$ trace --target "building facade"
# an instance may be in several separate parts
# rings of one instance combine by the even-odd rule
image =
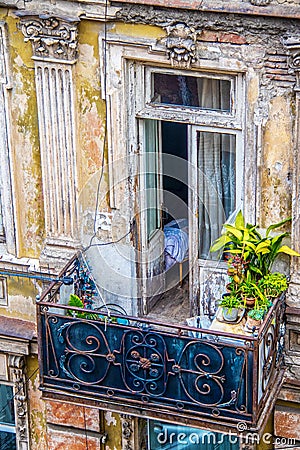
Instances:
[[[226,283],[226,264],[209,252],[211,244],[219,235],[225,221],[233,222],[238,210],[242,210],[248,222],[257,224],[263,229],[290,216],[291,247],[300,252],[299,152],[300,142],[300,6],[298,0],[189,0],[118,0],[62,0],[52,1],[0,0],[0,248],[0,397],[3,416],[0,420],[1,449],[35,450],[54,449],[152,449],[175,448],[174,440],[183,432],[177,448],[196,448],[200,433],[211,433],[211,439],[224,439],[222,446],[231,450],[244,447],[277,448],[296,447],[300,435],[299,392],[300,339],[299,322],[300,260],[295,257],[281,260],[279,267],[290,275],[290,286],[286,296],[285,327],[277,330],[285,337],[285,376],[278,369],[278,380],[269,378],[265,389],[258,387],[258,397],[263,400],[251,431],[258,438],[252,443],[243,438],[230,409],[236,397],[213,403],[226,412],[200,402],[199,421],[195,409],[185,413],[183,398],[177,398],[177,413],[160,405],[147,405],[148,393],[136,401],[127,394],[114,401],[114,390],[93,392],[96,381],[85,381],[88,390],[81,393],[81,384],[54,386],[44,378],[47,362],[48,377],[61,369],[70,380],[70,367],[51,353],[55,345],[44,312],[59,313],[44,304],[37,308],[36,301],[52,295],[54,283],[60,283],[60,307],[65,309],[76,279],[89,279],[83,301],[125,312],[127,317],[147,320],[165,292],[188,280],[182,323],[189,317],[205,317],[211,322]],[[166,259],[165,246],[166,226],[175,219],[187,233],[181,236],[178,264]],[[80,265],[63,269],[75,255],[79,255]],[[252,393],[254,380],[246,378],[244,390]],[[148,369],[140,354],[134,353],[144,371]],[[264,359],[273,367],[276,353]],[[240,441],[227,441],[230,434],[241,436]],[[245,423],[240,404],[239,423]],[[173,318],[161,316],[165,324]],[[57,336],[63,329],[54,328]]]

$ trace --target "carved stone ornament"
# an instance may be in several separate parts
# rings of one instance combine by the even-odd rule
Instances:
[[[271,3],[269,2],[272,0],[250,0],[250,2],[252,5],[259,6],[265,6]]]
[[[122,429],[122,450],[133,450],[134,446],[134,441],[133,437],[134,429],[134,423],[133,419],[130,415],[122,414],[119,416],[121,417]]]
[[[288,49],[289,55],[288,63],[291,68],[295,70],[300,70],[300,35],[296,36],[290,36],[283,38],[283,42],[287,49]]]
[[[33,52],[35,59],[50,60],[48,59],[56,60],[74,62],[77,56],[78,38],[78,33],[77,26],[79,21],[57,18],[49,16],[34,16],[28,17],[21,18],[19,27],[25,37],[25,42],[30,41],[32,42]]]
[[[24,356],[14,355],[10,354],[8,360],[8,364],[10,376],[10,380],[14,383],[14,391],[16,418],[15,416],[16,424],[16,428],[17,440],[20,444],[22,441],[22,449],[27,449],[29,437],[28,436],[28,418],[27,395],[27,390],[25,372],[24,374],[25,366]]]
[[[168,52],[169,58],[173,66],[188,67],[192,64],[196,62],[196,44],[197,36],[198,32],[193,28],[188,26],[184,23],[178,23],[166,27],[167,35],[166,41],[166,45]]]

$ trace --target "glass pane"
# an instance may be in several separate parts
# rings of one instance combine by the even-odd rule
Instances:
[[[158,178],[158,139],[157,122],[152,120],[145,120],[145,175],[146,199],[147,231],[148,237],[157,229],[160,227],[160,214],[158,194],[159,187]]]
[[[174,424],[169,424],[153,420],[149,420],[149,450],[192,450],[196,449],[207,450],[239,450],[239,439],[237,436],[229,435],[230,436],[220,433],[216,433],[206,430],[197,429]]]
[[[207,132],[197,132],[198,165],[199,207],[199,242],[200,258],[216,258],[216,254],[209,255],[209,249],[212,243],[220,234],[223,224],[230,215],[234,212],[236,203],[236,136],[231,134]]]
[[[12,386],[1,384],[0,385],[0,423],[14,425],[15,423],[14,409],[13,392]]]
[[[230,81],[221,79],[187,76],[165,74],[161,73],[153,73],[153,89],[152,102],[182,106],[196,107],[204,109],[212,110],[231,111],[230,93],[231,85]]]
[[[5,432],[0,430],[0,449],[3,450],[16,450],[16,437],[15,433],[11,433]]]

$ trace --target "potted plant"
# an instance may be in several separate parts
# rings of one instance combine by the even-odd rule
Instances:
[[[264,235],[258,231],[257,225],[249,224],[245,222],[242,212],[238,211],[234,225],[224,223],[222,235],[216,239],[211,247],[211,252],[221,252],[227,261],[227,273],[229,277],[229,283],[225,286],[229,293],[233,294],[236,300],[243,304],[245,308],[253,308],[249,311],[250,319],[255,319],[260,322],[263,318],[265,313],[272,304],[271,299],[278,297],[288,286],[288,281],[284,274],[277,273],[271,273],[271,269],[276,258],[282,253],[292,256],[300,256],[300,254],[292,249],[288,246],[283,244],[283,239],[290,234],[285,232],[276,235],[272,235],[273,231],[281,227],[292,219],[288,218],[278,223],[270,225],[267,229]]]
[[[247,277],[253,281],[257,280],[270,273],[273,264],[280,253],[287,254],[291,256],[300,256],[300,254],[286,245],[282,245],[282,240],[290,234],[287,231],[271,237],[271,232],[289,222],[292,218],[288,218],[278,223],[270,225],[267,229],[264,237],[258,230],[258,225],[246,224],[243,215],[240,210],[236,216],[235,225],[225,223],[223,227],[224,231],[219,238],[215,240],[210,250],[212,252],[224,252],[229,254],[229,268],[232,269],[233,259],[238,254],[242,268],[244,278],[247,271]]]
[[[251,331],[251,332],[257,330],[260,326],[265,314],[265,310],[253,308],[249,312],[248,310],[246,324],[245,326],[246,330]]]
[[[69,306],[84,309],[86,310],[82,312],[72,310],[68,310],[67,314],[69,315],[77,318],[94,319],[94,320],[99,319],[99,315],[95,313],[94,314],[91,310],[87,312],[84,304],[82,300],[75,294],[70,294],[70,297],[68,303]]]
[[[224,294],[223,294],[222,298],[219,302],[219,306],[222,308],[222,312],[224,320],[230,322],[237,322],[239,310],[242,306],[241,302],[234,293],[226,293]]]
[[[258,287],[264,294],[267,298],[274,298],[278,297],[281,293],[287,290],[288,286],[288,281],[287,277],[283,274],[281,273],[275,272],[266,275],[257,282]]]

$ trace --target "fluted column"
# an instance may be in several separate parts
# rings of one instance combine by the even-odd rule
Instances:
[[[290,70],[296,74],[296,83],[294,87],[295,94],[296,116],[294,143],[294,150],[293,159],[294,163],[293,180],[292,221],[292,247],[300,253],[300,153],[299,155],[300,147],[300,35],[297,36],[289,37],[284,40],[284,43],[288,51],[289,58],[288,59]],[[300,308],[300,258],[294,257],[293,256],[291,264],[291,281],[287,303],[291,306]]]
[[[77,213],[77,180],[75,111],[73,76],[74,65],[77,57],[77,30],[78,20],[64,19],[48,16],[24,16],[20,22],[20,28],[25,37],[25,41],[31,41],[33,50],[33,59],[35,63],[35,73],[41,158],[43,187],[46,243],[42,256],[45,260],[50,259],[67,257],[68,249],[71,253],[79,246],[77,225],[78,221]]]

